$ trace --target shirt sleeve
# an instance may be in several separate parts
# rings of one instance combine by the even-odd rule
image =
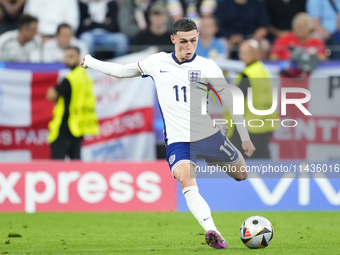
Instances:
[[[143,78],[148,76],[152,76],[152,70],[154,70],[154,67],[153,69],[157,56],[162,53],[156,53],[158,54],[154,54],[137,63],[139,69],[142,74],[142,76]]]
[[[71,93],[71,86],[69,80],[65,78],[60,84],[55,87],[56,90],[59,95],[59,96],[70,97]]]
[[[89,67],[93,69],[108,75],[118,78],[129,78],[141,76],[141,72],[139,68],[138,67],[138,63],[133,63],[125,65],[101,61],[94,58],[89,55],[85,55],[85,61],[84,66]]]

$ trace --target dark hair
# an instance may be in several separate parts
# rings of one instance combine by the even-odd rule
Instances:
[[[80,56],[80,49],[78,47],[74,46],[70,46],[66,48],[65,51],[68,50],[75,50]]]
[[[174,22],[172,30],[173,35],[176,35],[178,31],[179,32],[188,32],[193,30],[197,30],[197,26],[194,21],[188,18],[181,18]]]
[[[61,29],[64,28],[68,28],[72,30],[71,26],[69,24],[65,23],[60,23],[62,24],[58,25],[57,30],[57,34],[59,34]]]
[[[38,19],[36,17],[26,14],[24,14],[20,16],[18,20],[18,26],[19,30],[25,26],[27,26],[32,23],[34,22],[38,22]]]

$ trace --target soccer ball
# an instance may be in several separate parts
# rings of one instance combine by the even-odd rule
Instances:
[[[272,241],[273,237],[274,230],[271,224],[266,218],[259,216],[252,216],[244,221],[241,226],[240,231],[240,237],[242,241],[247,247],[252,249],[263,248],[267,247],[270,243]]]

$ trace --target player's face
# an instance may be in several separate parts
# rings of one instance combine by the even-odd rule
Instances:
[[[69,49],[65,51],[65,53],[64,62],[67,67],[71,69],[76,68],[74,67],[78,66],[80,59],[79,55],[77,51],[73,49]]]
[[[191,31],[185,32],[177,32],[177,34],[171,36],[171,40],[175,46],[175,53],[178,60],[178,61],[182,62],[191,59],[196,51],[199,34],[196,29]]]

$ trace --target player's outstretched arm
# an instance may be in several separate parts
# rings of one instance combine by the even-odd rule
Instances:
[[[85,69],[89,67],[93,69],[108,75],[118,78],[128,78],[141,76],[141,73],[138,67],[138,63],[135,63],[124,65],[119,64],[100,61],[92,57],[91,55],[87,54],[82,60],[80,64]]]

